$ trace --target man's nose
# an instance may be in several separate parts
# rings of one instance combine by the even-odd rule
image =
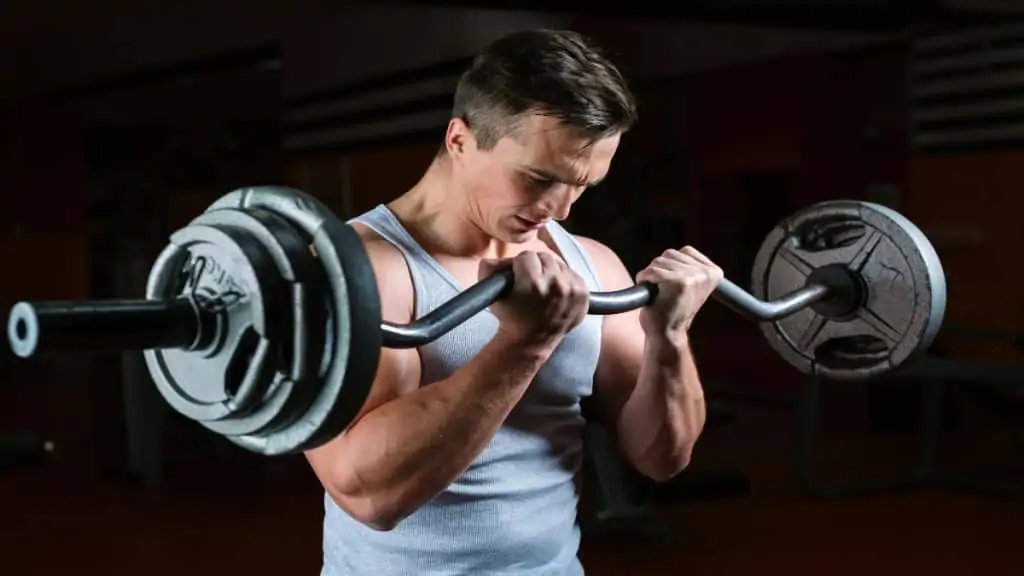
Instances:
[[[572,186],[559,186],[559,190],[555,191],[545,204],[545,210],[553,218],[560,221],[566,219],[569,215],[570,211],[575,195]]]

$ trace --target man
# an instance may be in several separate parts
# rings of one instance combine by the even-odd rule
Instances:
[[[703,394],[689,346],[688,327],[722,275],[720,270],[694,249],[668,250],[635,278],[658,285],[657,301],[641,311],[604,317],[586,315],[589,292],[623,289],[634,284],[617,255],[595,240],[569,235],[559,224],[582,193],[605,178],[621,137],[635,122],[635,104],[619,72],[582,37],[572,32],[540,30],[516,33],[494,42],[477,57],[458,85],[444,145],[420,181],[406,194],[355,219],[376,271],[385,321],[408,322],[426,313],[501,266],[511,266],[516,280],[513,294],[436,341],[417,350],[383,350],[374,386],[360,415],[343,435],[306,456],[325,489],[324,575],[578,575],[577,474],[582,460],[580,399],[593,395],[627,462],[656,481],[668,479],[686,466],[705,419]]]

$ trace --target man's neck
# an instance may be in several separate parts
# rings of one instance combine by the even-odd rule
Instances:
[[[442,156],[435,159],[419,182],[407,192],[387,205],[420,244],[430,252],[469,258],[499,258],[511,248],[504,243],[491,237],[477,224],[478,220],[465,193],[453,180],[449,163]]]

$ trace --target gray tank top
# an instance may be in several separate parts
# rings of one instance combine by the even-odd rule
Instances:
[[[601,317],[591,315],[566,336],[485,450],[453,484],[389,532],[374,531],[349,516],[325,495],[322,576],[460,575],[580,576],[584,572],[577,558],[580,536],[577,523],[578,477],[582,462],[582,434],[584,422],[579,401],[591,393],[601,340]],[[415,314],[419,318],[465,289],[410,236],[388,207],[380,206],[353,219],[378,233],[401,251],[409,267],[415,294]],[[497,319],[485,310],[436,341],[419,349],[422,366],[421,387],[445,378],[463,366],[495,335]],[[561,226],[553,222],[546,228],[566,263],[584,278],[591,292],[601,290],[586,250]]]

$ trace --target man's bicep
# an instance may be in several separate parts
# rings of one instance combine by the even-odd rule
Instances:
[[[384,321],[404,324],[411,322],[414,294],[407,266],[400,253],[392,246],[380,240],[364,240],[375,273],[380,297],[381,315]],[[401,349],[381,348],[373,382],[365,401],[348,429],[356,426],[361,418],[373,410],[393,400],[418,388],[420,380],[420,359],[416,349]],[[311,464],[316,468],[319,460],[337,460],[341,456],[336,453],[344,448],[343,433],[323,446],[308,453]]]
[[[365,415],[381,406],[418,388],[420,371],[418,354],[415,349],[384,349],[381,352],[375,377],[367,397],[358,413],[346,430],[328,442],[305,453],[308,462],[325,488],[332,485],[332,480],[342,476],[345,467],[350,460],[348,456],[352,451],[360,448],[347,441],[347,433],[354,428]]]
[[[414,313],[414,291],[408,266],[398,249],[364,228],[361,232],[375,274],[378,290],[382,321],[404,325],[412,321]],[[359,415],[360,416],[383,404],[417,388],[419,384],[420,370],[419,356],[416,349],[399,349],[381,348],[374,383]]]

